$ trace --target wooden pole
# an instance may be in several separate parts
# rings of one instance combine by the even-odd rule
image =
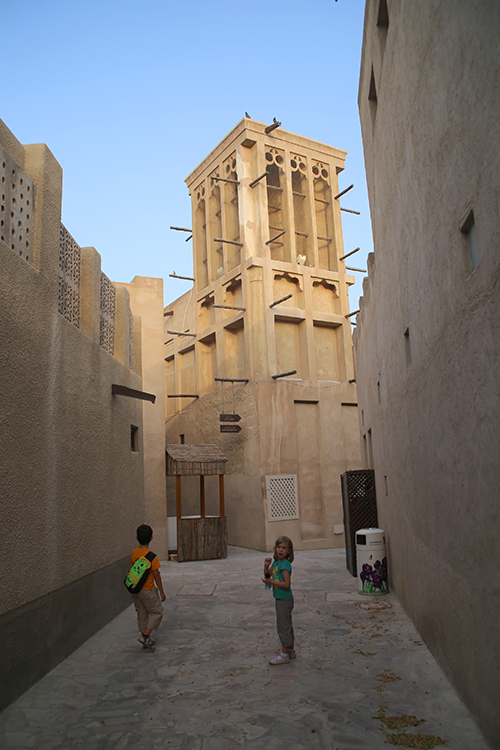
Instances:
[[[249,184],[250,189],[251,188],[255,187],[256,184],[265,177],[267,176],[267,171],[261,175]]]
[[[277,379],[283,377],[289,376],[297,373],[296,369],[292,371],[290,371],[272,376],[273,379]]]
[[[200,514],[202,519],[206,518],[205,517],[205,488],[204,477],[202,474],[200,477]]]
[[[244,379],[224,378],[219,378],[217,377],[213,379],[218,382],[232,382],[230,383],[239,382],[248,383],[249,381],[248,379]]]
[[[225,515],[224,492],[224,475],[220,473],[219,478],[219,489],[220,511],[220,517],[224,517]]]
[[[220,238],[214,238],[213,241],[221,243],[229,244],[234,245],[241,247],[243,247],[245,243],[237,242],[237,241]]]
[[[181,475],[176,475],[176,509],[177,517],[176,521],[177,531],[177,551],[178,559],[182,559],[182,554],[180,548],[180,538],[179,521],[181,517],[182,513],[181,506]]]
[[[354,250],[350,252],[339,258],[340,262],[353,254],[354,254],[360,250],[360,247],[359,247]]]
[[[211,176],[211,180],[216,181],[221,181],[229,183],[237,184],[238,185],[240,184],[238,180],[234,180],[225,178],[223,178],[216,176]]]
[[[219,305],[215,304],[211,306],[214,308],[226,309],[240,311],[246,311],[246,308],[234,306],[224,305]],[[292,296],[294,295],[289,295]]]
[[[176,505],[177,519],[180,519],[182,517],[181,502],[181,475],[176,475]]]
[[[291,293],[277,300],[268,306],[271,308],[292,297],[293,297],[293,294]]]
[[[342,196],[344,195],[353,188],[354,188],[354,184],[352,184],[347,188],[345,189],[334,197],[335,200],[337,200]]]

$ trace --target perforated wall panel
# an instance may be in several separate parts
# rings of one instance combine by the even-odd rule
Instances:
[[[58,307],[59,313],[63,316],[76,327],[79,327],[80,307],[80,265],[81,259],[79,246],[61,222],[60,229],[59,281],[59,292]]]
[[[0,237],[12,250],[29,263],[32,263],[32,223],[34,192],[34,186],[32,181],[2,147],[0,147],[0,180],[1,184],[0,199]]]
[[[269,521],[276,521],[294,519],[299,518],[297,475],[266,476],[266,490],[268,506],[268,515]]]
[[[100,319],[100,346],[111,354],[114,354],[115,313],[115,286],[104,273],[101,273],[101,296]]]

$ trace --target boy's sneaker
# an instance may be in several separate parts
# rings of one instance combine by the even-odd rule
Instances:
[[[286,664],[290,662],[289,654],[286,654],[280,653],[273,659],[269,660],[269,664],[272,665],[277,665]]]
[[[295,649],[290,649],[288,652],[289,659],[291,660],[296,658],[296,654]]]
[[[142,633],[141,635],[138,639],[138,641],[142,644],[145,649],[155,650],[155,641],[148,636],[144,636]]]

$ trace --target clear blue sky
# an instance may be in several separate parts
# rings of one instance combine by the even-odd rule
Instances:
[[[340,176],[341,189],[354,182],[355,188],[341,200],[343,206],[361,211],[360,217],[342,213],[345,251],[361,246],[362,251],[349,259],[354,267],[366,268],[366,255],[371,249],[371,234],[357,102],[364,8],[364,0],[323,0],[239,3],[226,0],[190,1],[69,0],[3,0],[0,5],[4,67],[1,118],[23,144],[46,142],[64,171],[62,222],[81,246],[94,246],[102,256],[102,270],[114,281],[130,281],[135,275],[161,277],[165,279],[165,302],[171,301],[190,289],[190,283],[169,279],[169,272],[192,276],[192,246],[180,233],[169,231],[169,225],[191,226],[190,200],[183,180],[247,112],[256,120],[269,123],[275,116],[285,129],[348,151],[346,170]],[[363,274],[356,273],[357,283],[350,293],[351,309],[357,309]]]

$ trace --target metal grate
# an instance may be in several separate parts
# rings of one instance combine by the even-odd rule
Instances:
[[[341,477],[346,549],[346,567],[353,576],[357,576],[357,566],[355,536],[357,530],[364,528],[374,528],[378,526],[374,470],[346,471]]]
[[[5,150],[0,146],[0,238],[15,252],[28,263],[32,264],[32,238],[34,187],[33,182]]]
[[[266,476],[266,490],[268,505],[268,515],[269,521],[276,521],[294,519],[299,519],[297,475],[282,475],[278,476]]]

